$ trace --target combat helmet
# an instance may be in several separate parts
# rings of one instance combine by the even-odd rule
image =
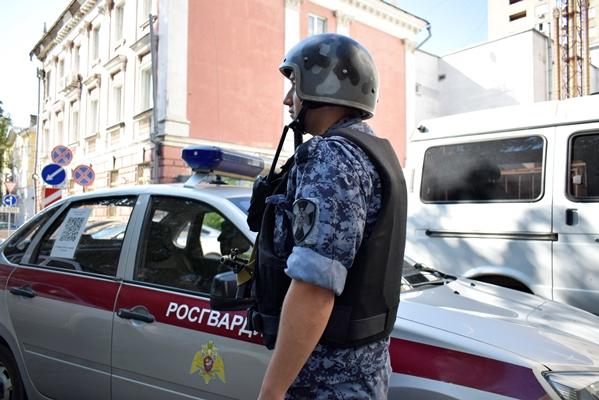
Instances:
[[[370,54],[360,43],[349,37],[333,33],[325,33],[307,37],[294,46],[287,54],[279,68],[282,73],[288,77],[294,71],[297,96],[305,102],[309,102],[339,105],[355,108],[362,111],[362,118],[367,119],[373,116],[378,98],[379,80],[377,68]]]

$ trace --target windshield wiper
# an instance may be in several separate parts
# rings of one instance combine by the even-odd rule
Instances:
[[[420,272],[427,272],[432,274],[440,278],[452,280],[456,280],[457,278],[456,276],[450,275],[429,267],[421,263],[416,263],[412,266]]]

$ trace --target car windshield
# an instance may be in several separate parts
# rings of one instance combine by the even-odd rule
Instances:
[[[229,198],[229,202],[230,201],[234,204],[246,214],[247,214],[249,209],[250,203],[250,197],[246,196],[242,197],[235,197]]]
[[[402,284],[401,291],[404,292],[427,289],[436,286],[444,284],[449,280],[454,280],[456,277],[444,274],[441,272],[417,262],[406,256],[404,260],[402,276]]]

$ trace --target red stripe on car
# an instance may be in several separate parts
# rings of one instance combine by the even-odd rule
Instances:
[[[209,301],[199,298],[160,291],[155,289],[132,285],[124,284],[119,294],[117,309],[124,308],[130,309],[136,306],[144,306],[155,317],[157,322],[194,330],[253,343],[262,344],[262,337],[257,333],[246,330],[247,313],[243,311],[217,311],[211,309]]]
[[[35,291],[38,296],[81,305],[109,311],[113,311],[114,303],[120,282],[109,280],[61,273],[32,268],[31,269],[20,267],[15,270],[8,283],[9,287],[20,287],[24,285],[29,285]]]
[[[390,353],[393,372],[425,378],[454,384],[523,400],[537,400],[546,394],[531,369],[518,365],[454,350],[400,339],[392,338],[390,345]]]

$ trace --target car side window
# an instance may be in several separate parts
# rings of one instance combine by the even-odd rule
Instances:
[[[432,147],[425,151],[420,198],[424,203],[478,202],[519,202],[539,200],[543,194],[543,159],[545,151],[545,140],[539,136],[525,137],[444,145]]]
[[[237,227],[223,215],[205,203],[185,198],[154,196],[151,201],[151,208],[144,224],[140,254],[134,276],[134,280],[180,289],[209,294],[213,278],[216,274],[227,270],[220,262],[221,256],[230,254],[234,248],[249,256],[251,244]]]
[[[595,202],[599,200],[599,134],[596,133],[592,134],[584,134],[575,136],[571,139],[569,159],[570,171],[568,186],[568,191],[569,197],[576,201],[593,201]]]
[[[41,228],[54,214],[58,210],[58,206],[35,216],[31,221],[26,223],[26,227],[10,239],[3,251],[4,256],[11,262],[16,264],[20,263],[32,240],[35,235]]]
[[[116,197],[87,200],[73,203],[64,211],[43,236],[38,249],[32,261],[34,265],[50,267],[111,276],[116,276],[117,269],[126,230],[136,201],[136,197]]]

